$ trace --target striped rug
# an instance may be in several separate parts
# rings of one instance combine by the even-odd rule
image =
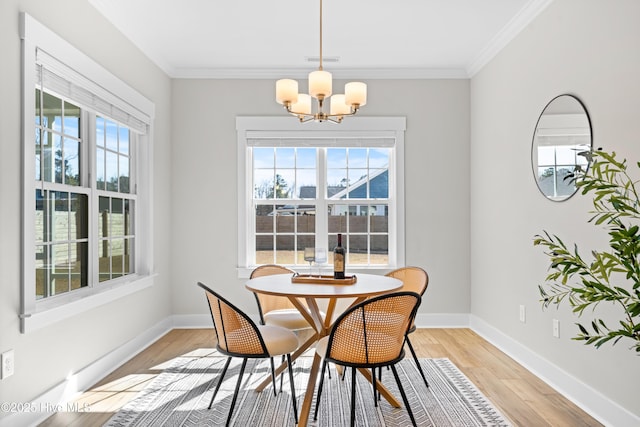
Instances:
[[[211,410],[206,409],[226,358],[215,352],[208,354],[177,358],[134,399],[127,404],[106,423],[106,427],[135,426],[216,426],[225,424],[240,365],[240,359],[233,359]],[[427,427],[496,426],[512,426],[508,421],[449,359],[419,359],[430,385],[427,390],[412,358],[407,358],[396,366],[418,425]],[[281,392],[275,397],[270,385],[260,394],[253,390],[270,372],[268,360],[249,360],[232,420],[233,425],[242,427],[265,426],[281,427],[294,425],[287,375]],[[374,407],[372,387],[362,376],[357,374],[356,421],[358,426],[403,427],[411,425],[405,408],[394,408],[383,399]],[[350,424],[350,375],[342,382],[333,370],[332,379],[326,378],[317,422],[312,421],[315,399],[310,417],[310,425],[318,426],[341,427]],[[300,409],[311,363],[311,357],[301,357],[294,364],[296,393]],[[400,395],[391,372],[383,370],[383,383],[400,400]]]

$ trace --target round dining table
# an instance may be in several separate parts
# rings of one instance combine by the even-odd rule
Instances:
[[[394,291],[400,289],[403,285],[402,281],[387,276],[370,274],[357,274],[354,283],[348,283],[344,281],[318,280],[318,283],[308,283],[314,279],[306,277],[303,283],[294,282],[294,276],[290,274],[278,274],[251,279],[244,284],[248,290],[252,292],[289,298],[291,302],[312,327],[315,333],[301,345],[292,355],[292,360],[300,356],[319,339],[329,334],[332,325],[337,299],[353,298],[352,306],[370,297]],[[315,351],[305,395],[299,416],[298,426],[306,426],[308,421],[318,373],[322,359]],[[378,383],[377,387],[381,395],[395,407],[400,407],[400,403],[385,387]],[[318,306],[318,300],[328,300],[326,314],[324,318]],[[262,391],[272,380],[267,377],[255,390]],[[369,371],[365,369],[358,369],[370,382],[373,380]],[[286,364],[282,364],[276,371],[278,375],[286,368]]]

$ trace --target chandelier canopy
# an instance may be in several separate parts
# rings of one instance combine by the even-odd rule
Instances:
[[[309,94],[298,92],[298,81],[291,79],[281,79],[276,82],[276,101],[284,106],[287,112],[299,118],[300,122],[316,121],[320,122],[327,121],[340,123],[345,116],[355,115],[360,108],[366,104],[367,92],[367,84],[360,82],[353,82],[347,83],[343,94],[332,94],[332,74],[323,70],[322,39],[322,0],[320,0],[320,44],[319,69],[308,74],[308,80]],[[316,98],[317,108],[313,111],[311,98]],[[324,111],[327,99],[330,103],[329,113]]]

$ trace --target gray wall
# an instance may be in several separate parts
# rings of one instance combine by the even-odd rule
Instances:
[[[3,99],[0,103],[0,279],[0,351],[15,349],[15,375],[0,382],[0,402],[27,402],[60,383],[71,373],[76,372],[139,335],[170,315],[169,288],[169,193],[171,168],[169,153],[170,113],[170,79],[97,13],[86,1],[78,0],[49,1],[45,0],[3,0],[0,4],[0,51],[3,57],[0,72],[0,91]],[[154,160],[155,174],[154,178],[155,191],[154,220],[155,258],[158,274],[155,285],[131,296],[24,335],[19,333],[21,218],[21,157],[20,124],[21,99],[20,94],[20,42],[18,25],[20,12],[24,10],[155,103],[156,107]]]
[[[577,242],[587,260],[591,248],[606,249],[607,232],[587,222],[591,206],[590,197],[577,195],[567,201],[559,203],[546,200],[539,192],[534,181],[530,161],[531,140],[538,116],[548,101],[562,93],[573,93],[584,102],[591,116],[595,146],[618,152],[620,156],[628,157],[632,165],[640,159],[640,119],[638,107],[640,96],[640,2],[633,0],[556,0],[513,41],[471,80],[471,289],[472,313],[507,335],[635,414],[640,415],[637,396],[637,385],[640,381],[639,359],[623,340],[614,347],[607,345],[597,350],[570,339],[576,333],[575,318],[567,307],[542,311],[536,286],[543,282],[548,264],[540,248],[532,246],[532,236],[545,230],[559,235],[566,243]],[[552,318],[560,319],[561,339],[552,338]],[[527,309],[527,323],[518,322],[518,307],[522,303]],[[609,319],[614,309],[604,303],[597,311]],[[584,320],[590,324],[591,313],[585,313]]]
[[[175,314],[206,313],[206,303],[195,283],[201,280],[220,289],[226,289],[230,298],[248,311],[257,312],[253,297],[249,297],[237,272],[237,170],[235,116],[283,116],[283,108],[275,102],[275,80],[174,80],[172,88],[172,164],[173,170],[172,189],[173,301]],[[469,80],[368,80],[369,103],[361,110],[361,116],[407,116],[407,127],[405,138],[406,248],[406,263],[423,266],[429,272],[431,281],[428,297],[421,308],[422,313],[468,313],[470,308],[469,268]],[[345,82],[333,82],[337,88]],[[444,181],[448,182],[445,188],[440,185]]]

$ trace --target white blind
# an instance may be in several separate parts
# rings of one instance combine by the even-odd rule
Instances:
[[[151,118],[146,114],[127,102],[53,57],[40,49],[36,50],[36,80],[37,84],[83,107],[120,123],[139,134],[147,134],[147,126],[151,124]]]
[[[393,147],[395,144],[395,138],[389,137],[346,137],[328,138],[324,137],[312,138],[289,137],[247,136],[247,146],[254,147],[324,147]]]

